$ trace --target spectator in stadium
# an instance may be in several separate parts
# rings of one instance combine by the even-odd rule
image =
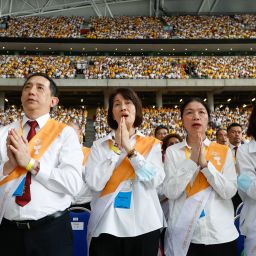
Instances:
[[[229,143],[229,139],[228,141],[227,133],[226,129],[223,128],[219,128],[216,132],[216,142],[223,145],[227,145],[228,147]]]
[[[164,163],[164,161],[166,150],[169,146],[171,146],[180,142],[182,142],[182,140],[183,140],[181,136],[175,133],[171,133],[173,134],[169,134],[164,137],[162,141],[163,141],[162,147],[163,161]]]
[[[210,141],[206,136],[206,132],[210,116],[210,112],[208,107],[204,101],[198,98],[187,99],[180,109],[183,125],[187,133],[186,139],[181,142],[166,149],[165,168],[166,176],[163,187],[163,192],[169,200],[170,208],[167,231],[165,242],[165,250],[166,256],[177,255],[181,256],[185,255],[190,256],[220,255],[225,256],[236,255],[236,243],[235,239],[239,236],[234,223],[234,210],[231,199],[237,190],[236,177],[236,172],[231,150],[227,147]]]
[[[229,147],[231,148],[233,155],[234,159],[236,159],[236,156],[238,148],[241,146],[242,142],[242,126],[238,123],[231,123],[227,128],[227,133],[229,141]],[[239,205],[242,201],[240,196],[237,191],[235,196],[232,199],[234,206],[235,211]]]
[[[240,220],[240,228],[241,234],[245,236],[244,248],[244,252],[246,256],[251,256],[255,255],[256,233],[256,224],[255,220],[256,210],[256,172],[256,157],[255,153],[256,143],[256,110],[255,105],[250,116],[248,126],[247,135],[253,139],[251,141],[240,146],[237,152],[237,156],[236,158],[238,171],[239,171],[238,183],[239,193],[244,203],[243,207],[241,211]]]
[[[166,126],[162,125],[158,125],[160,126],[156,127],[155,132],[155,137],[160,140],[163,141],[164,137],[168,135],[169,131],[169,130]]]
[[[69,215],[67,209],[71,204],[73,196],[79,192],[82,186],[82,166],[83,154],[74,130],[64,124],[51,119],[49,113],[51,108],[58,104],[56,83],[45,74],[35,73],[27,78],[22,89],[21,101],[25,114],[21,120],[0,129],[1,144],[0,160],[1,164],[0,177],[0,200],[1,204],[0,208],[4,218],[0,226],[1,249],[12,255],[42,255],[42,251],[46,255],[52,256],[61,255],[72,256],[72,232]],[[9,194],[4,193],[8,188]]]
[[[157,195],[156,189],[162,182],[165,176],[162,164],[161,153],[161,146],[158,140],[152,137],[144,137],[137,129],[142,122],[142,107],[141,102],[137,95],[133,90],[126,88],[119,88],[109,97],[108,122],[109,126],[113,129],[109,135],[94,142],[88,159],[85,173],[87,183],[94,193],[91,205],[92,210],[88,228],[90,251],[90,256],[121,256],[139,255],[144,256],[157,255],[160,235],[160,230],[163,226],[164,216]]]

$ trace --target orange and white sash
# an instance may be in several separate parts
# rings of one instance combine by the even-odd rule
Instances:
[[[84,157],[83,162],[83,166],[85,166],[88,158],[89,157],[90,149],[91,148],[83,147],[82,148],[82,149]]]
[[[121,162],[114,170],[111,177],[97,199],[96,199],[95,203],[92,208],[91,214],[88,225],[88,235],[87,233],[88,241],[88,249],[90,244],[93,234],[97,226],[108,208],[113,202],[115,197],[121,190],[125,181],[130,179],[133,180],[135,179],[135,173],[133,168],[128,158],[126,156]],[[141,137],[137,136],[136,143],[135,147],[136,151],[143,155],[145,157],[148,155],[154,144],[161,142],[153,137]]]
[[[56,121],[50,118],[43,127],[29,142],[29,149],[32,159],[39,160],[52,143],[59,135],[62,131],[66,125],[62,123]],[[18,166],[7,176],[2,180],[0,182],[0,223],[1,223],[5,210],[10,199],[20,183],[27,173],[26,169]],[[19,133],[22,134],[22,124]]]
[[[177,221],[174,227],[168,227],[168,235],[166,239],[165,248],[165,252],[166,256],[186,256],[189,248],[196,225],[205,206],[210,196],[212,189],[210,185],[204,175],[199,171],[198,175],[192,185],[189,183],[186,188],[186,193],[187,197],[185,201]],[[209,147],[206,151],[206,160],[211,162],[217,170],[217,171],[221,172],[224,165],[228,150],[228,147],[212,142]],[[188,150],[186,147],[186,158],[189,158]]]

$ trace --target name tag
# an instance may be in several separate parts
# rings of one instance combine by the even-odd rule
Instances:
[[[119,192],[116,197],[114,203],[114,208],[117,208],[130,209],[131,201],[132,191],[127,191],[129,192]]]
[[[26,177],[26,175],[22,180],[21,182],[13,194],[13,196],[22,196],[24,189]]]

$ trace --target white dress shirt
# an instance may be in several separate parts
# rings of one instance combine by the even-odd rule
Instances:
[[[132,191],[131,204],[130,209],[115,208],[114,204],[110,205],[104,214],[93,235],[93,237],[97,237],[102,233],[106,233],[121,237],[132,237],[140,235],[162,228],[165,223],[163,214],[158,197],[156,189],[157,186],[162,183],[165,175],[163,168],[160,143],[154,145],[148,155],[145,157],[138,153],[137,156],[130,159],[130,163],[134,169],[136,176],[134,181],[130,180],[127,180],[124,185],[125,188]],[[114,134],[113,132],[105,137],[94,142],[86,166],[86,181],[88,185],[94,192],[94,193],[91,205],[92,209],[95,201],[96,201],[99,194],[104,188],[111,176],[114,170],[127,154],[124,150],[119,155],[110,149],[108,141],[113,139],[112,138]],[[154,170],[154,175],[150,181],[141,181],[136,172],[146,166],[146,168]],[[131,138],[132,146],[134,146],[136,142],[136,136],[144,136],[138,132]]]
[[[243,235],[247,235],[248,229],[252,223],[255,223],[256,209],[256,140],[252,140],[247,143],[240,146],[238,150],[236,159],[237,163],[237,167],[240,175],[239,178],[240,179],[242,175],[248,179],[242,179],[245,181],[242,188],[239,185],[239,193],[244,203],[241,213],[240,218],[240,230]]]
[[[59,211],[64,210],[70,206],[72,201],[73,196],[77,194],[81,190],[83,182],[82,179],[82,168],[83,154],[76,134],[72,127],[67,126],[48,148],[40,159],[40,169],[37,175],[32,175],[30,188],[31,194],[31,200],[25,207],[20,207],[15,201],[15,196],[12,197],[4,215],[4,218],[11,220],[36,220]],[[9,160],[8,159],[6,147],[6,140],[8,133],[8,129],[14,128],[19,133],[20,127],[20,120],[13,123],[0,129],[0,180],[4,179],[3,170],[4,163]],[[37,132],[44,126],[50,117],[48,113],[36,119],[38,123]],[[31,127],[26,123],[29,119],[24,115],[22,123],[23,136],[26,138]]]
[[[207,167],[201,170],[210,185],[213,189],[204,209],[205,216],[199,218],[191,242],[199,244],[213,244],[224,243],[235,240],[238,236],[238,233],[234,224],[234,211],[231,199],[235,194],[237,190],[237,180],[235,168],[231,150],[228,151],[225,163],[221,172],[216,169],[213,164],[209,161]],[[188,147],[186,140],[182,142],[171,146],[167,148],[165,162],[165,167],[166,177],[163,186],[163,191],[167,198],[169,198],[169,211],[168,226],[174,227],[176,223],[185,201],[187,197],[185,191],[186,187],[191,180],[194,180],[197,173],[198,167],[196,163],[190,159],[186,159],[186,147]],[[211,142],[206,138],[203,143],[208,147]]]

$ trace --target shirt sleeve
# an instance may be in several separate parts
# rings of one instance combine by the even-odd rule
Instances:
[[[201,170],[208,182],[214,190],[221,198],[226,199],[230,199],[234,196],[237,191],[237,177],[233,156],[231,150],[229,149],[226,157],[224,166],[223,167],[221,172],[216,169],[213,164],[209,161],[207,167]]]
[[[78,194],[82,188],[83,183],[82,176],[82,169],[83,153],[76,134],[71,127],[65,127],[62,132],[60,136],[60,146],[58,152],[54,152],[58,155],[53,161],[56,161],[52,168],[52,163],[47,163],[49,162],[43,160],[39,160],[40,164],[40,169],[38,173],[34,177],[35,179],[49,189],[56,192],[68,194],[74,196]]]
[[[174,200],[180,197],[185,190],[185,189],[188,184],[193,178],[198,168],[197,164],[193,161],[189,159],[178,159],[178,154],[175,154],[175,150],[177,150],[170,147],[168,147],[166,153],[165,162],[164,166],[166,175],[163,186],[163,192],[167,198]],[[185,156],[185,151],[184,154]]]
[[[106,184],[110,178],[114,170],[119,159],[119,155],[114,152],[115,151],[104,149],[105,145],[102,145],[107,142],[104,142],[100,143],[98,141],[94,142],[89,156],[87,162],[85,172],[85,179],[89,187],[94,191],[102,191]]]
[[[239,189],[249,197],[255,200],[256,200],[256,181],[255,162],[256,160],[254,155],[249,153],[246,149],[242,146],[238,149],[236,161],[237,159],[237,166],[240,176],[239,174],[238,181]],[[248,147],[248,145],[245,146]]]

